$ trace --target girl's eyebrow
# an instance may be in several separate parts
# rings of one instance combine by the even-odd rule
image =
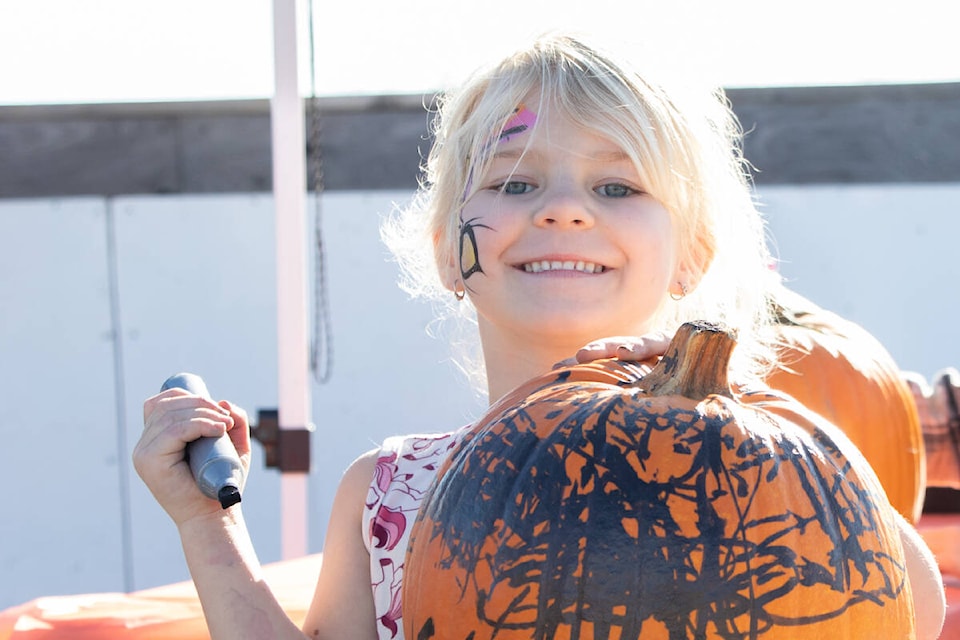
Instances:
[[[592,158],[598,161],[611,163],[618,162],[630,161],[630,157],[623,151],[619,149],[611,151],[600,151],[593,154]]]
[[[536,151],[523,148],[515,148],[511,149],[505,149],[496,151],[492,156],[493,159],[512,159],[517,160],[523,157],[538,157],[541,155]]]

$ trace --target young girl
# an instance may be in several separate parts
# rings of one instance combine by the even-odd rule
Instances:
[[[574,38],[551,35],[477,75],[441,101],[423,187],[416,201],[384,233],[405,269],[407,286],[420,295],[440,294],[476,323],[487,390],[492,403],[516,386],[575,354],[581,360],[614,356],[635,360],[661,354],[668,336],[686,319],[708,319],[730,325],[740,335],[731,377],[742,380],[760,375],[776,356],[768,340],[767,293],[773,279],[762,222],[753,201],[734,119],[721,95],[670,92]],[[244,461],[249,459],[248,419],[241,409],[225,401],[217,404],[173,389],[145,401],[145,430],[134,455],[136,469],[178,526],[187,560],[214,638],[401,638],[403,560],[410,529],[433,472],[462,432],[392,438],[354,462],[344,475],[334,503],[314,598],[302,632],[283,613],[265,584],[238,505],[225,510],[199,493],[182,456],[187,441],[228,431]],[[943,615],[943,593],[935,563],[913,530],[902,523],[921,637],[936,638]]]

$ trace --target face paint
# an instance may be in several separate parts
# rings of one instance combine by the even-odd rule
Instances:
[[[475,219],[465,221],[461,220],[460,229],[459,256],[461,276],[465,286],[467,279],[476,273],[484,273],[479,259],[476,232],[477,227],[492,230],[489,226],[475,223]],[[536,114],[521,104],[514,111],[509,120],[505,124],[497,142],[498,144],[506,141],[531,129],[535,124],[537,119]],[[472,169],[468,177],[462,201],[466,201],[469,196],[473,181],[473,174]],[[489,143],[484,150],[490,147]]]
[[[467,221],[462,221],[460,227],[460,233],[459,252],[461,276],[465,284],[467,279],[475,273],[483,273],[479,260],[477,241],[475,230],[477,228],[493,229],[490,226],[474,223],[475,218]]]
[[[537,118],[536,114],[521,104],[514,111],[512,116],[505,125],[502,132],[499,137],[498,142],[505,142],[509,140],[513,137],[530,129],[535,125]]]
[[[537,115],[522,104],[513,110],[513,112],[510,118],[504,126],[502,131],[499,136],[497,142],[500,143],[508,141],[513,137],[533,128],[537,120]],[[473,182],[473,171],[471,167],[462,199],[464,202],[469,196]],[[490,142],[482,147],[485,152],[490,146]]]

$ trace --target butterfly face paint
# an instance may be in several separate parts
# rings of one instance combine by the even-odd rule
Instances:
[[[483,273],[479,258],[476,233],[477,228],[493,229],[486,225],[476,223],[476,218],[465,221],[461,218],[460,227],[459,252],[461,276],[465,286],[468,278],[476,273]],[[514,111],[504,126],[497,140],[497,145],[504,142],[531,129],[535,124],[537,119],[536,114],[521,104]],[[465,201],[470,192],[472,185],[473,177],[471,173],[466,186],[464,196]]]
[[[476,273],[484,273],[479,261],[476,233],[476,228],[493,229],[487,225],[477,224],[475,218],[467,221],[461,221],[459,246],[460,268],[461,276],[466,287],[466,280]]]

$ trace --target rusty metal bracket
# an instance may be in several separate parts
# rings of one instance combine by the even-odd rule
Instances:
[[[311,464],[310,447],[310,434],[315,430],[311,424],[303,427],[280,429],[279,412],[275,409],[259,409],[258,414],[257,425],[251,427],[251,434],[254,439],[261,443],[265,452],[265,467],[270,468],[275,468],[282,472],[298,472],[309,473]]]

